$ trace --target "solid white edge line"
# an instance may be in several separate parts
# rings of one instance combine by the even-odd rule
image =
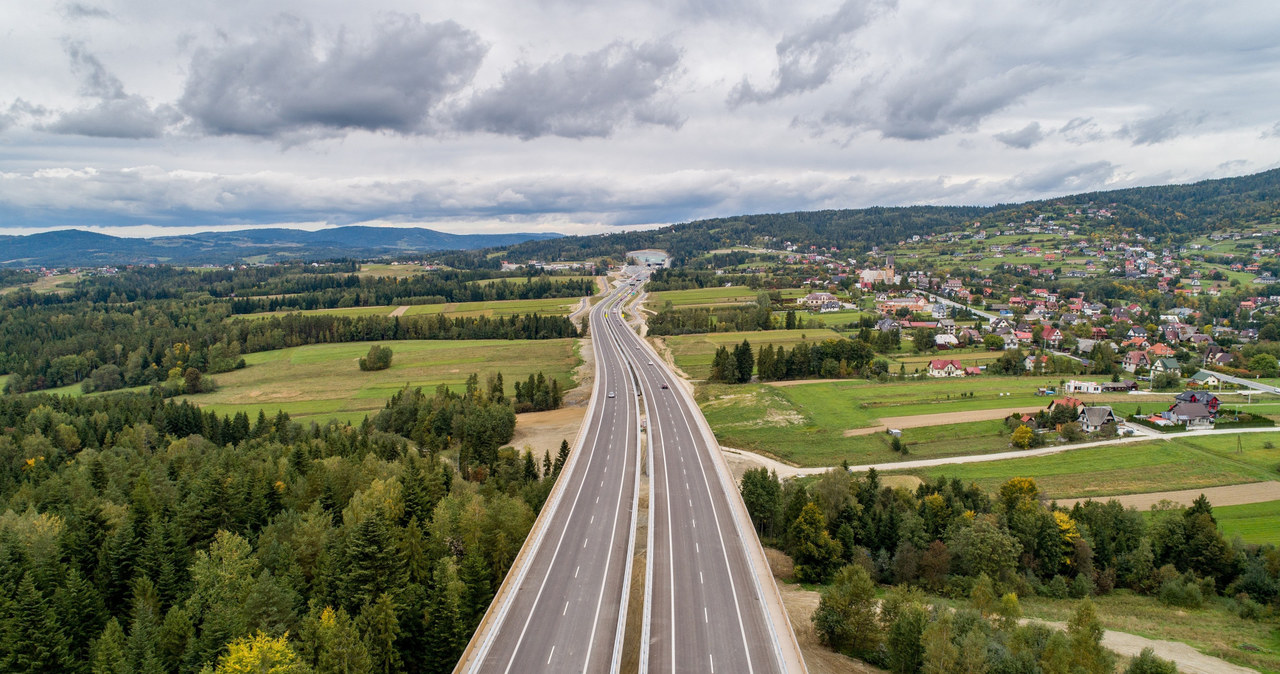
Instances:
[[[455,674],[477,672],[484,661],[501,625],[505,622],[507,613],[527,575],[529,567],[546,534],[547,529],[561,506],[564,494],[568,489],[569,478],[585,444],[586,436],[599,404],[600,397],[604,390],[604,369],[600,352],[595,346],[594,336],[588,334],[593,344],[593,358],[596,375],[593,392],[584,421],[580,426],[569,460],[562,470],[560,477],[566,477],[563,481],[558,477],[546,504],[535,521],[533,534],[527,538],[515,560],[520,565],[516,575],[512,576],[509,569],[499,589],[454,669]],[[610,300],[607,296],[596,307],[605,307]]]

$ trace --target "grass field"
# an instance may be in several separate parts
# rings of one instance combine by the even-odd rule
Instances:
[[[568,315],[580,304],[580,298],[549,298],[541,299],[434,304],[412,305],[406,312],[407,316],[445,314],[452,316],[489,316],[489,317],[536,313],[544,315]]]
[[[406,384],[431,389],[443,382],[460,391],[470,373],[478,373],[482,382],[492,373],[503,373],[508,395],[514,394],[513,382],[538,371],[558,378],[565,389],[572,388],[572,371],[580,362],[573,339],[543,340],[394,341],[381,343],[394,350],[392,368],[376,372],[361,372],[356,361],[370,350],[371,342],[306,346],[245,355],[248,368],[214,376],[220,388],[216,392],[185,397],[190,401],[226,415],[244,411],[255,417],[260,409],[271,415],[282,409],[294,418],[320,421],[335,419],[357,422],[366,415],[382,408],[387,398]]]
[[[415,264],[362,264],[356,275],[366,277],[387,277],[406,278],[421,274],[426,272],[421,265]]]
[[[577,308],[580,298],[551,298],[543,299],[410,305],[405,315],[410,316],[445,314],[451,317],[502,316],[535,313],[546,315],[567,315]],[[295,311],[281,311],[232,316],[231,320],[238,318],[257,318],[271,316],[281,316],[291,313],[310,315],[328,315],[351,316],[374,315],[387,316],[398,307],[385,305]]]
[[[1011,477],[1033,477],[1049,498],[1080,498],[1208,487],[1276,479],[1280,450],[1264,446],[1269,442],[1274,446],[1280,439],[1279,432],[1220,436],[1204,436],[1082,449],[1052,455],[991,462],[932,467],[899,472],[931,480],[941,476],[960,479],[993,491]],[[1235,454],[1236,436],[1241,438],[1241,454]]]
[[[29,288],[35,292],[42,293],[58,292],[62,293],[69,292],[74,283],[82,277],[81,273],[52,276],[41,276],[32,282],[0,288],[0,294],[4,294],[24,287]]]
[[[1221,529],[1228,538],[1239,536],[1246,542],[1259,544],[1268,543],[1280,545],[1280,500],[1242,505],[1215,507],[1213,511]]]
[[[863,380],[841,380],[785,385],[705,385],[699,389],[699,403],[722,445],[771,455],[801,466],[830,466],[846,460],[853,464],[901,459],[889,450],[889,438],[882,433],[845,437],[844,430],[879,426],[882,418],[953,413],[1010,408],[1045,408],[1052,399],[1035,395],[1036,387],[1057,384],[1033,378],[984,376],[980,377],[874,382]],[[912,457],[924,458],[986,453],[1009,450],[1007,434],[999,421],[975,421],[903,430],[903,439]],[[696,376],[709,368],[710,356],[704,344],[693,356],[685,354]],[[1084,396],[1088,402],[1136,406],[1126,394]],[[1164,408],[1172,396],[1145,396],[1141,402],[1151,411]]]
[[[527,284],[531,277],[525,276],[519,276],[515,277],[507,277],[476,280],[470,283],[481,286],[490,285],[504,281],[512,285],[522,285]],[[561,282],[593,279],[594,277],[586,275],[566,275],[562,276],[535,276],[531,278],[546,279],[555,282]]]
[[[663,291],[651,293],[646,301],[646,307],[651,310],[659,311],[669,300],[674,307],[721,306],[756,302],[760,294],[770,291],[764,289],[756,290],[743,286],[734,286],[672,291]],[[792,299],[805,296],[809,291],[802,289],[784,289],[779,292],[784,299]]]
[[[828,329],[805,329],[801,330],[782,330],[714,333],[672,336],[661,338],[671,352],[677,366],[693,378],[704,379],[709,375],[711,362],[715,352],[720,346],[733,347],[739,344],[745,339],[755,347],[767,344],[784,346],[789,349],[803,341],[816,342],[839,338],[838,334]]]

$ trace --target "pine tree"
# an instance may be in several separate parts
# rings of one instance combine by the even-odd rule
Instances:
[[[31,573],[26,573],[18,586],[9,617],[4,623],[3,652],[7,654],[3,669],[8,672],[53,673],[65,671],[69,664],[69,652],[65,637],[52,608],[36,586]]]
[[[393,591],[403,583],[405,576],[404,563],[385,523],[380,515],[372,514],[360,521],[348,539],[345,550],[345,573],[342,579],[342,605],[356,608],[373,601],[384,592]]]
[[[457,568],[452,558],[446,557],[437,561],[433,574],[427,612],[427,659],[431,664],[431,670],[440,674],[445,674],[451,671],[465,645],[466,635],[463,627],[461,599],[466,587],[458,577]]]
[[[493,573],[478,547],[474,547],[463,556],[459,577],[466,587],[461,604],[463,623],[469,626],[478,624],[493,597]]]
[[[126,652],[126,638],[124,632],[116,618],[111,618],[93,647],[93,658],[91,671],[95,674],[130,674],[132,670],[128,663]]]
[[[401,658],[395,643],[400,630],[395,602],[388,593],[382,593],[374,603],[365,605],[358,621],[372,666],[371,671],[388,674],[402,670]]]
[[[570,449],[568,442],[562,439],[558,454],[553,467],[553,473],[555,477],[558,477],[569,457]]]
[[[57,594],[55,600],[60,624],[64,626],[69,650],[70,661],[83,667],[90,662],[90,647],[94,639],[101,634],[106,617],[106,612],[100,596],[95,588],[83,577],[78,569],[72,567],[69,571],[64,585]]]

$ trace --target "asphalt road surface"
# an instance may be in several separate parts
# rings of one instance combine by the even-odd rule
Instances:
[[[729,499],[737,497],[723,481],[697,422],[701,412],[682,395],[675,375],[646,348],[631,330],[618,332],[636,367],[646,410],[652,464],[650,488],[652,543],[648,553],[652,567],[646,594],[649,605],[641,661],[649,672],[765,673],[785,671],[779,643],[748,556],[747,545],[757,545],[754,530],[739,531]],[[792,639],[788,627],[785,639]]]
[[[596,386],[582,447],[575,452],[560,479],[566,480],[549,512],[530,559],[517,572],[522,575],[508,596],[499,596],[458,669],[464,672],[615,672],[620,661],[622,631],[628,593],[638,491],[638,401],[634,379],[605,313],[617,313],[613,305],[629,294],[624,290],[597,304],[590,315],[597,369]]]

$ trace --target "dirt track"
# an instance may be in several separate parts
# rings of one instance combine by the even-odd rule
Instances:
[[[1280,500],[1280,481],[1262,482],[1197,489],[1123,495],[1093,500],[1109,500],[1113,498],[1126,507],[1132,506],[1140,510],[1145,510],[1162,500],[1168,500],[1188,507],[1200,494],[1204,494],[1212,506],[1223,506],[1238,505]],[[1087,499],[1059,500],[1059,506],[1068,507]]]
[[[390,312],[389,317],[396,317],[403,316],[410,306],[398,306],[397,308]]]
[[[923,427],[980,421],[1003,419],[1014,413],[1033,413],[1039,411],[1044,406],[1023,406],[1017,407],[969,411],[880,418],[881,425],[870,427],[844,430],[843,435],[849,437],[876,434],[890,428],[898,429]]]

